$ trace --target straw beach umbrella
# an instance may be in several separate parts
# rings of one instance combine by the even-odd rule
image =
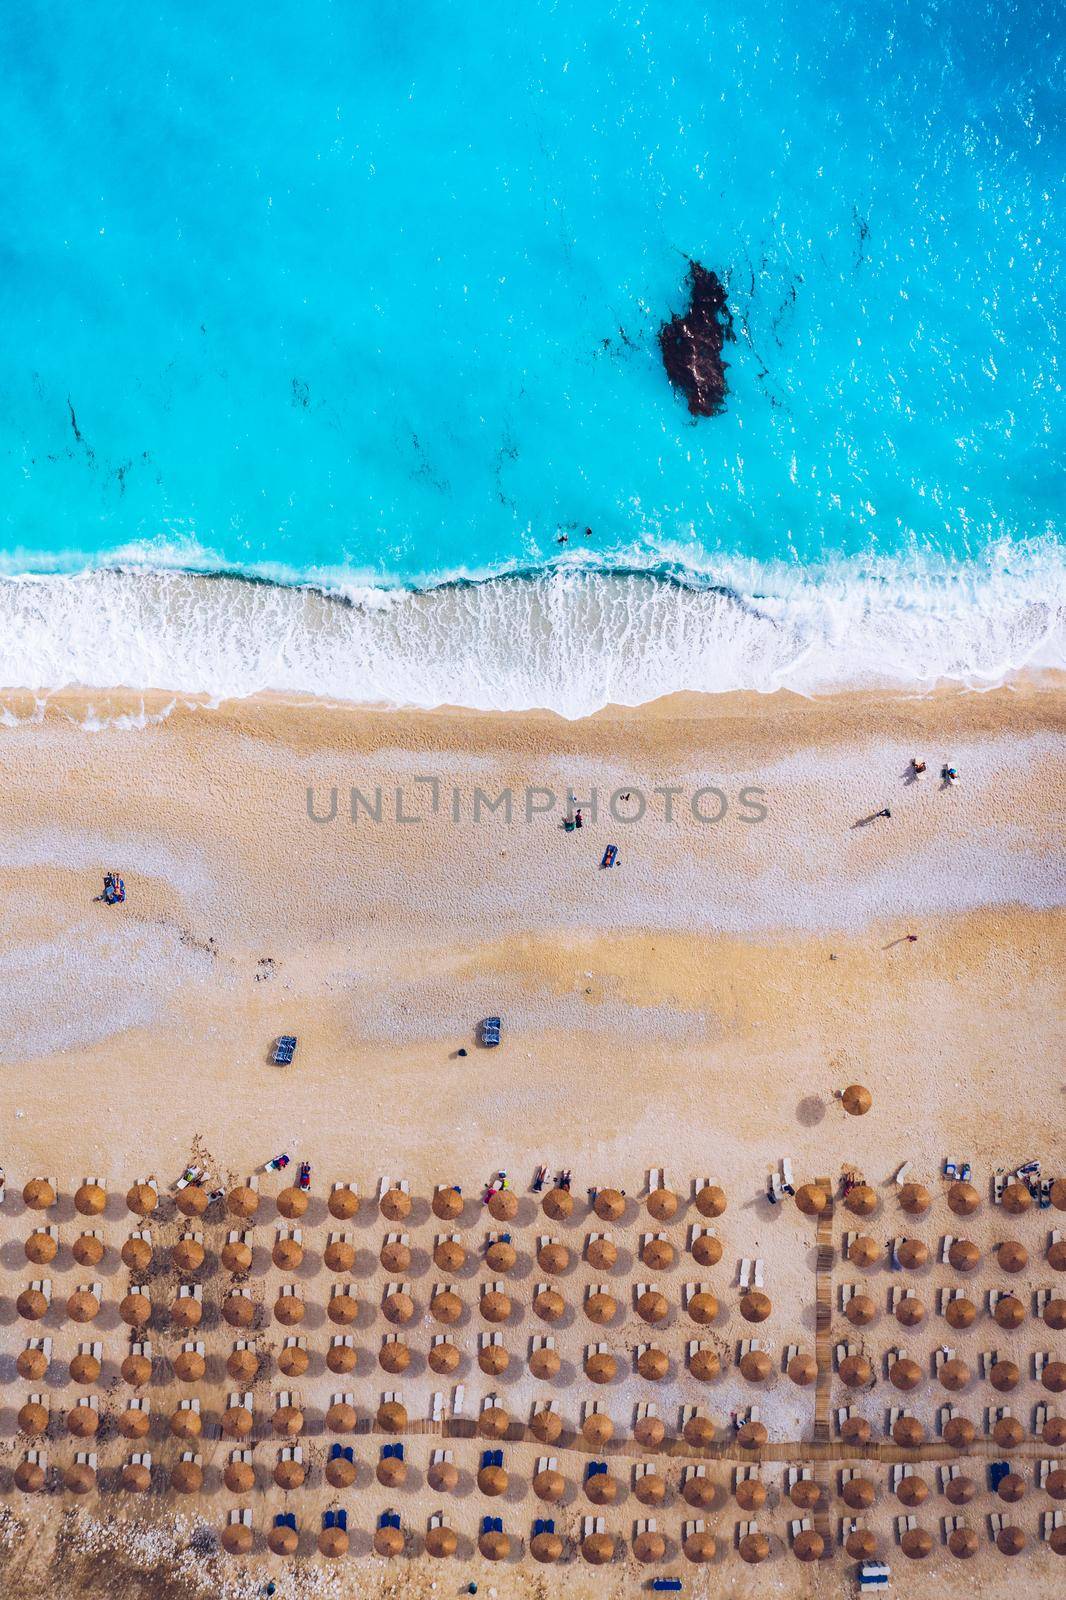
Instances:
[[[490,1197],[488,1201],[488,1209],[492,1217],[497,1221],[506,1223],[514,1220],[518,1210],[518,1198],[511,1189],[498,1189]]]
[[[561,1557],[563,1550],[563,1541],[557,1533],[542,1530],[533,1536],[529,1546],[530,1552],[536,1561],[543,1564],[553,1563]]]
[[[868,1216],[874,1213],[878,1208],[878,1201],[876,1193],[871,1187],[865,1184],[856,1184],[849,1191],[845,1200],[845,1207],[855,1215]]]
[[[680,1205],[679,1196],[664,1186],[650,1190],[646,1203],[649,1214],[656,1220],[660,1222],[670,1221],[676,1214]]]
[[[178,1210],[186,1217],[198,1217],[203,1215],[209,1205],[209,1198],[206,1190],[198,1183],[190,1183],[175,1196],[175,1204]]]
[[[1025,1306],[1018,1296],[1011,1294],[1005,1294],[997,1302],[993,1315],[997,1324],[1006,1329],[1015,1329],[1025,1320]]]
[[[228,1240],[223,1244],[220,1254],[221,1265],[228,1271],[235,1274],[246,1272],[252,1267],[253,1253],[251,1248],[245,1240],[239,1238],[232,1240]]]
[[[858,1293],[850,1298],[844,1308],[847,1319],[855,1326],[864,1326],[872,1322],[877,1314],[876,1302],[869,1295]]]
[[[700,1265],[709,1266],[717,1265],[721,1260],[723,1252],[722,1242],[717,1236],[709,1233],[699,1233],[694,1236],[690,1247],[692,1256]]]
[[[892,1436],[895,1443],[905,1448],[918,1448],[925,1440],[925,1429],[922,1423],[915,1417],[908,1415],[901,1415],[894,1423],[892,1429]]]
[[[435,1191],[432,1202],[432,1212],[438,1219],[446,1221],[454,1221],[462,1216],[464,1204],[461,1192],[453,1186],[442,1186]]]
[[[126,1196],[126,1204],[130,1212],[139,1217],[145,1218],[152,1215],[158,1205],[158,1193],[153,1185],[141,1181],[132,1185]]]
[[[746,1321],[757,1323],[765,1320],[771,1315],[772,1305],[770,1299],[766,1294],[759,1290],[749,1290],[742,1297],[740,1303],[740,1311],[742,1316]]]
[[[226,1198],[226,1209],[230,1215],[241,1220],[251,1220],[257,1213],[259,1202],[259,1196],[256,1190],[247,1185],[239,1185],[230,1189]]]
[[[857,1084],[851,1084],[844,1089],[841,1094],[841,1102],[846,1112],[851,1116],[864,1116],[872,1106],[872,1095],[867,1087]]]
[[[960,1450],[968,1449],[973,1443],[976,1436],[976,1431],[971,1420],[964,1416],[958,1415],[948,1419],[945,1423],[943,1433],[946,1442],[955,1449]]]
[[[49,1368],[49,1357],[45,1350],[39,1347],[28,1346],[21,1351],[16,1359],[16,1368],[20,1377],[28,1381],[38,1381],[44,1377]]]
[[[19,1316],[27,1320],[39,1320],[44,1317],[48,1309],[48,1301],[42,1291],[28,1287],[20,1292],[16,1300],[16,1309]]]
[[[38,1177],[30,1179],[23,1188],[22,1194],[23,1202],[28,1209],[39,1211],[48,1210],[56,1204],[57,1198],[56,1192],[51,1183],[46,1179]]]
[[[923,1185],[916,1183],[906,1183],[899,1189],[899,1202],[902,1209],[911,1216],[919,1216],[925,1214],[929,1209],[931,1202],[931,1197],[927,1188]]]
[[[1024,1214],[1030,1207],[1032,1202],[1030,1192],[1026,1186],[1018,1182],[1009,1183],[1004,1189],[1001,1198],[1001,1203],[1004,1211],[1009,1214],[1016,1215]]]
[[[378,1361],[381,1368],[392,1375],[397,1375],[407,1370],[410,1364],[411,1354],[409,1347],[401,1340],[393,1336],[386,1339],[380,1348]]]
[[[980,1262],[981,1254],[976,1245],[968,1239],[956,1238],[949,1247],[948,1255],[949,1263],[957,1272],[972,1272]]]
[[[815,1216],[820,1215],[826,1208],[828,1200],[824,1190],[820,1186],[809,1184],[804,1184],[796,1191],[795,1200],[798,1208],[804,1215]]]
[[[433,1261],[437,1268],[443,1272],[450,1274],[460,1272],[465,1265],[467,1253],[461,1243],[450,1238],[439,1239],[433,1251]]]
[[[149,1382],[152,1374],[152,1365],[150,1359],[144,1354],[132,1352],[123,1359],[120,1369],[123,1380],[131,1387],[139,1387]]]
[[[290,1186],[279,1192],[276,1203],[279,1215],[287,1220],[296,1220],[303,1217],[307,1211],[309,1203],[309,1197],[307,1192],[297,1186]]]
[[[556,1349],[547,1345],[540,1345],[533,1349],[529,1358],[529,1367],[534,1376],[545,1381],[550,1380],[557,1376],[561,1365],[561,1359]]]
[[[1008,1359],[1002,1358],[994,1362],[988,1372],[988,1378],[993,1388],[1001,1392],[1007,1392],[1016,1387],[1020,1379],[1020,1370],[1016,1363]]]
[[[853,1560],[862,1561],[875,1559],[878,1552],[878,1542],[876,1534],[868,1528],[853,1528],[846,1538],[845,1549],[848,1556]]]
[[[75,1239],[71,1248],[74,1259],[79,1265],[94,1267],[100,1263],[105,1253],[105,1247],[101,1238],[95,1232],[84,1232]]]
[[[658,1506],[664,1503],[666,1496],[666,1481],[655,1471],[646,1471],[634,1479],[633,1490],[636,1499],[642,1504],[650,1506]]]
[[[999,1266],[1004,1272],[1016,1273],[1022,1271],[1028,1264],[1029,1257],[1027,1249],[1018,1240],[1007,1240],[1000,1243],[997,1250],[997,1257]]]
[[[798,1352],[789,1362],[787,1369],[787,1374],[790,1380],[799,1387],[805,1387],[816,1381],[818,1369],[815,1357],[807,1352]]]
[[[542,1203],[544,1214],[554,1221],[562,1221],[567,1219],[572,1215],[574,1202],[570,1190],[560,1187],[555,1187],[548,1191],[544,1196]]]
[[[618,1221],[623,1217],[626,1207],[625,1198],[620,1191],[610,1188],[598,1190],[593,1205],[596,1216],[602,1221],[609,1222]]]
[[[517,1259],[517,1253],[513,1244],[508,1239],[497,1239],[490,1243],[485,1254],[486,1265],[494,1272],[509,1273],[515,1267]]]
[[[428,1529],[425,1539],[425,1549],[427,1554],[435,1558],[445,1558],[454,1555],[458,1544],[458,1538],[454,1531],[443,1524],[438,1524]]]
[[[868,1267],[876,1263],[882,1255],[882,1247],[871,1236],[859,1234],[852,1240],[847,1253],[849,1262],[860,1267]]]
[[[103,1214],[106,1206],[106,1191],[96,1182],[86,1180],[77,1190],[74,1197],[75,1208],[82,1216],[97,1217]]]
[[[700,1214],[707,1218],[716,1218],[722,1215],[727,1207],[727,1199],[724,1191],[717,1185],[709,1184],[702,1187],[696,1195],[695,1200],[696,1207]]]
[[[971,1527],[961,1526],[952,1530],[948,1538],[948,1547],[952,1555],[961,1559],[968,1559],[976,1553],[979,1543],[977,1535]]]
[[[689,1362],[689,1370],[693,1377],[701,1382],[711,1382],[718,1378],[721,1372],[721,1361],[716,1351],[708,1346],[701,1346],[690,1355]]]
[[[714,1560],[717,1547],[714,1536],[706,1530],[695,1530],[683,1540],[682,1549],[686,1559],[695,1564],[705,1564]]]
[[[914,1270],[919,1269],[928,1262],[928,1248],[923,1241],[911,1238],[904,1238],[897,1244],[896,1255],[901,1265],[907,1269]]]
[[[131,1272],[143,1274],[150,1268],[153,1258],[153,1248],[148,1240],[138,1236],[132,1236],[123,1243],[120,1254],[122,1262]]]
[[[332,1190],[327,1201],[327,1208],[331,1216],[338,1220],[349,1220],[358,1213],[360,1202],[359,1197],[350,1186],[341,1186]]]
[[[980,1202],[980,1197],[976,1188],[968,1182],[959,1180],[952,1183],[947,1192],[947,1198],[949,1207],[954,1214],[960,1216],[967,1216],[972,1214],[978,1209]]]
[[[911,1559],[925,1559],[930,1553],[933,1546],[931,1537],[927,1530],[921,1527],[907,1529],[901,1536],[900,1543],[903,1553]]]
[[[58,1250],[58,1242],[52,1235],[42,1229],[38,1229],[31,1233],[25,1242],[24,1251],[26,1258],[31,1264],[42,1266],[50,1264],[55,1258]]]
[[[586,1253],[589,1264],[597,1271],[610,1271],[616,1265],[618,1254],[617,1247],[611,1239],[601,1236],[589,1240]]]

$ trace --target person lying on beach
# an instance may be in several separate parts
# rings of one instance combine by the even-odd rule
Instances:
[[[912,768],[915,776],[919,776],[925,773],[927,769],[927,765],[925,761],[918,758],[912,758]]]

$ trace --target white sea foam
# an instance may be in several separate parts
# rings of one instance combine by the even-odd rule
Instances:
[[[70,685],[170,692],[222,700],[270,690],[364,703],[425,707],[447,704],[494,710],[548,708],[572,719],[609,704],[636,705],[679,690],[822,693],[851,687],[927,687],[946,681],[980,688],[997,685],[1019,669],[1066,669],[1066,556],[1058,543],[1035,541],[952,566],[928,560],[838,563],[820,570],[723,560],[698,571],[602,571],[571,561],[537,573],[449,583],[422,590],[377,587],[331,574],[331,591],[154,567],[0,578],[0,686],[46,693]]]

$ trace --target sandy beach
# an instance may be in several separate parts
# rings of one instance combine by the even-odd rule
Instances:
[[[932,1554],[913,1564],[899,1551],[887,1460],[869,1522],[901,1587],[920,1594],[1059,1593],[1062,1565],[1040,1540],[1039,1443],[1034,1355],[1063,1345],[1033,1311],[1040,1290],[1064,1291],[1044,1256],[1057,1211],[1006,1217],[988,1201],[993,1172],[1036,1158],[1053,1177],[1066,1167],[1062,1141],[1064,701],[1058,683],[1021,681],[987,694],[681,697],[572,723],[541,714],[385,711],[267,697],[217,706],[99,694],[6,697],[0,736],[0,988],[7,1199],[0,1209],[0,1348],[9,1398],[0,1415],[0,1571],[25,1596],[251,1597],[272,1577],[281,1597],[453,1594],[470,1581],[499,1597],[631,1594],[652,1575],[631,1556],[634,1523],[647,1513],[628,1488],[603,1515],[621,1543],[614,1564],[594,1569],[577,1555],[542,1570],[524,1548],[541,1505],[528,1490],[541,1449],[521,1430],[547,1390],[575,1434],[586,1399],[605,1402],[625,1466],[635,1404],[653,1398],[675,1437],[680,1406],[697,1402],[717,1422],[719,1450],[706,1458],[721,1493],[704,1515],[720,1554],[703,1568],[681,1557],[680,1460],[657,1520],[686,1593],[836,1595],[855,1565],[838,1546],[837,1464],[824,1465],[831,1548],[809,1567],[790,1553],[784,1462],[815,1436],[815,1394],[780,1371],[787,1347],[815,1350],[815,1223],[765,1199],[768,1175],[787,1156],[800,1184],[827,1178],[835,1192],[832,1332],[875,1360],[904,1342],[928,1373],[908,1404],[934,1441],[943,1394],[929,1364],[950,1333],[937,1309],[956,1276],[939,1259],[944,1233],[965,1233],[982,1251],[978,1322],[951,1338],[974,1371],[961,1405],[978,1425],[977,1556],[958,1562],[944,1547],[936,1466],[925,1465]],[[175,1495],[162,1472],[179,1454],[164,1425],[151,1449],[161,1477],[148,1497],[116,1493],[104,1483],[130,1450],[112,1426],[99,1433],[100,1488],[85,1497],[20,1495],[11,1476],[26,1447],[16,1420],[26,1386],[13,1367],[28,1334],[13,1301],[33,1273],[21,1250],[33,1220],[18,1196],[32,1176],[57,1178],[53,1370],[64,1368],[82,1335],[60,1308],[87,1273],[71,1257],[75,1189],[89,1173],[105,1183],[101,1404],[112,1421],[129,1399],[117,1369],[128,1340],[113,1304],[125,1291],[126,1188],[151,1172],[163,1195],[191,1160],[227,1189],[282,1151],[313,1164],[304,1266],[308,1484],[288,1496],[269,1482],[277,1442],[257,1428],[261,1486],[248,1498],[260,1534],[279,1509],[298,1510],[303,1537],[297,1558],[224,1556],[215,1544],[234,1497],[219,1484],[229,1335],[217,1312],[229,1279],[214,1259],[227,1219],[208,1225],[208,1341],[202,1495]],[[391,1494],[372,1479],[381,1439],[356,1436],[361,1476],[347,1495],[352,1551],[330,1564],[313,1550],[321,1511],[339,1499],[321,1479],[330,1395],[349,1388],[367,1425],[391,1380],[376,1366],[387,1282],[375,1196],[385,1175],[410,1185],[414,1361],[400,1384],[411,1419],[427,1419],[442,1381],[428,1369],[435,1185],[463,1187],[462,1380],[471,1423],[484,1396],[499,1391],[516,1421],[504,1500],[489,1503],[473,1485],[481,1441],[452,1444],[463,1478],[448,1505],[461,1559],[435,1563],[420,1552],[427,1517],[443,1503],[424,1480],[432,1439],[410,1439],[411,1482]],[[506,1373],[494,1382],[477,1368],[482,1186],[503,1169],[520,1199]],[[890,1315],[888,1266],[861,1275],[839,1255],[848,1226],[837,1188],[845,1171],[860,1174],[879,1197],[869,1233],[925,1239],[931,1264],[914,1275],[927,1317],[907,1330]],[[327,1195],[336,1181],[355,1184],[360,1366],[349,1382],[325,1370]],[[620,1371],[599,1393],[581,1371],[592,1330],[579,1308],[598,1275],[584,1257],[590,1186],[628,1195],[617,1239],[621,1310],[607,1337]],[[730,1413],[754,1403],[767,1427],[767,1563],[749,1568],[737,1556]],[[557,1380],[542,1385],[528,1371],[539,1238],[551,1234],[570,1243]],[[271,1363],[283,1334],[269,1311],[287,1276],[270,1263],[281,1177],[265,1174],[249,1286],[264,1315],[259,1344]],[[1028,1490],[1016,1513],[1029,1547],[1012,1562],[988,1538],[987,1459],[1024,1461]],[[713,1283],[721,1379],[700,1387],[687,1374],[683,1284]],[[1022,1374],[1009,1400],[1026,1440],[1011,1453],[988,1445],[980,1353],[994,1348]],[[652,1276],[668,1298],[666,1382],[643,1384],[632,1364],[647,1335],[627,1291]],[[669,1232],[680,1259],[658,1275],[639,1264],[651,1170],[682,1198]],[[706,1178],[726,1190],[721,1262],[701,1270],[689,1254],[693,1186]],[[1016,1331],[990,1321],[984,1296],[1004,1281],[992,1251],[1008,1236],[1026,1242],[1030,1264],[1009,1283],[1029,1313]],[[573,1172],[574,1217],[549,1228],[528,1185],[538,1163]],[[970,1161],[983,1204],[963,1228],[945,1206],[944,1158]],[[773,1315],[756,1329],[739,1315],[738,1265],[762,1260]],[[585,1449],[578,1435],[560,1463],[571,1484],[558,1526],[579,1542]],[[375,1517],[393,1503],[415,1535],[399,1561],[370,1552]],[[160,1330],[150,1395],[161,1423],[176,1403],[170,1331]],[[839,1289],[865,1275],[880,1311],[861,1331],[843,1321]],[[776,1370],[756,1391],[736,1370],[741,1339],[765,1338]],[[905,1160],[934,1201],[918,1222],[901,1216],[893,1177]],[[481,1516],[503,1516],[511,1557],[492,1565],[475,1552]],[[71,1458],[62,1377],[48,1437],[56,1466]],[[834,1093],[854,1081],[870,1088],[872,1111],[849,1119]],[[854,1403],[883,1441],[890,1386]],[[475,1027],[488,1014],[504,1019],[500,1048],[481,1049]],[[125,877],[124,905],[97,902],[107,869]],[[182,1231],[166,1201],[156,1231],[157,1256]],[[283,1379],[265,1368],[255,1402],[267,1415]],[[280,1034],[300,1040],[291,1068],[269,1061]],[[164,1266],[152,1295],[168,1305],[179,1278]],[[562,826],[576,796],[584,826]]]

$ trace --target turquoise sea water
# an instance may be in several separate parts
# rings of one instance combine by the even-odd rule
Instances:
[[[405,699],[404,679],[365,681],[351,666],[382,609],[405,632],[392,590],[519,572],[534,595],[495,585],[501,648],[532,606],[529,637],[605,626],[619,603],[616,570],[646,572],[665,628],[664,573],[699,591],[724,587],[797,641],[844,652],[824,681],[845,681],[852,630],[869,625],[868,676],[890,615],[887,675],[922,679],[1059,661],[1064,583],[1058,500],[1065,454],[1059,328],[1062,319],[1063,5],[946,0],[931,4],[537,2],[491,10],[443,0],[378,5],[64,6],[39,2],[6,11],[0,112],[2,365],[0,393],[0,568],[20,581],[3,585],[0,683],[88,680],[192,688],[177,627],[233,633],[216,691],[280,685]],[[126,625],[94,626],[117,592],[79,573],[113,565],[251,573],[334,588],[370,606],[331,668],[321,654],[321,622],[275,598],[253,661],[232,599],[153,579],[120,590]],[[726,277],[736,326],[727,413],[694,423],[661,370],[657,327],[683,304],[688,256]],[[679,600],[688,686],[759,686],[759,645],[705,604],[697,627]],[[481,627],[476,604],[424,632],[425,598],[415,596],[411,637],[375,638],[375,651],[453,650],[455,627]],[[630,589],[619,612],[631,645],[646,595]],[[517,695],[465,692],[476,703],[537,702],[535,684]],[[286,670],[271,664],[269,634],[286,630]],[[456,687],[454,670],[418,691],[431,701]],[[927,646],[947,616],[952,649]]]

